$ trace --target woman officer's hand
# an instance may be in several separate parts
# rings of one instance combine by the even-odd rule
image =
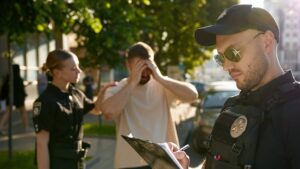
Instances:
[[[98,91],[97,100],[95,102],[95,108],[92,112],[91,110],[91,114],[98,115],[102,114],[101,110],[101,106],[100,106],[104,98],[104,96],[106,91],[109,87],[116,86],[116,83],[118,82],[111,82],[103,86],[101,86],[99,93]]]

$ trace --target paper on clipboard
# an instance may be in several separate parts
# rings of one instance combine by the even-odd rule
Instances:
[[[162,169],[160,168],[169,169],[183,169],[180,164],[171,151],[167,143],[152,143],[152,142],[136,138],[121,135],[142,158],[154,169]]]

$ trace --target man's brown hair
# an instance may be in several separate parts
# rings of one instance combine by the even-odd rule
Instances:
[[[134,44],[128,49],[127,55],[127,59],[130,60],[133,58],[149,59],[153,59],[154,55],[154,52],[152,48],[147,44],[143,42],[138,42]]]

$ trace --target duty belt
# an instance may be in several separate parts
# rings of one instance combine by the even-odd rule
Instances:
[[[77,142],[69,143],[51,143],[49,146],[49,148],[50,156],[56,158],[62,158],[80,160],[80,159],[82,160],[86,157],[88,148],[90,148],[90,144],[80,141],[75,141]]]

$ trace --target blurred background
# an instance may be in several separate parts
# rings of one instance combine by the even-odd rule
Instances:
[[[207,90],[205,86],[209,86],[216,81],[227,81],[232,79],[212,60],[212,56],[215,51],[213,47],[205,48],[197,45],[194,39],[194,30],[198,27],[214,23],[219,14],[226,8],[234,4],[243,3],[265,8],[273,14],[281,30],[281,40],[278,47],[279,60],[285,70],[292,69],[296,79],[300,80],[300,4],[298,0],[173,0],[36,0],[1,0],[0,5],[0,89],[9,73],[12,64],[19,64],[26,89],[26,111],[31,111],[32,103],[38,95],[38,85],[42,79],[40,70],[50,50],[61,48],[73,51],[79,57],[83,71],[79,85],[83,91],[88,84],[93,96],[103,84],[113,81],[118,81],[127,75],[124,59],[126,49],[137,41],[143,41],[152,46],[156,53],[156,62],[164,74],[177,79],[190,82],[195,85],[201,96],[198,102],[190,106],[182,105],[174,109],[176,116],[176,122],[182,143],[190,142],[195,128],[188,123],[188,128],[185,122],[192,117],[192,124],[199,124],[199,114],[204,111],[203,107]],[[3,155],[6,155],[7,148],[18,147],[16,137],[11,138],[14,144],[6,144],[9,138],[0,136],[0,151],[4,150]],[[18,116],[13,114],[12,136],[20,133],[16,127]],[[110,122],[106,122],[100,119],[87,119],[91,124],[96,123],[114,125]],[[8,164],[0,160],[0,168],[5,168]],[[195,155],[195,161],[199,161],[200,156]],[[28,144],[29,150],[33,150],[32,144]],[[113,139],[106,144],[114,145]],[[221,94],[224,99],[229,96]],[[89,80],[83,80],[89,75]],[[33,138],[33,134],[29,135]]]
[[[103,0],[99,1],[89,0],[6,0],[1,2],[0,37],[0,87],[4,77],[8,72],[7,58],[11,58],[13,63],[21,65],[21,74],[29,88],[37,84],[39,69],[45,61],[48,52],[57,48],[62,48],[70,50],[77,54],[80,59],[83,70],[91,72],[95,83],[93,87],[98,88],[100,84],[123,78],[127,73],[123,63],[125,51],[130,45],[137,41],[144,41],[154,48],[156,53],[156,61],[165,74],[175,78],[184,80],[205,82],[219,80],[228,80],[228,76],[211,60],[214,50],[201,47],[195,43],[193,33],[196,28],[213,23],[223,9],[233,4],[239,3],[238,0],[152,0]],[[241,0],[241,3],[248,3],[268,9],[275,17],[281,29],[281,39],[278,50],[279,54],[279,59],[284,68],[293,70],[296,78],[300,79],[300,70],[299,33],[300,27],[299,12],[300,4],[295,0]]]

